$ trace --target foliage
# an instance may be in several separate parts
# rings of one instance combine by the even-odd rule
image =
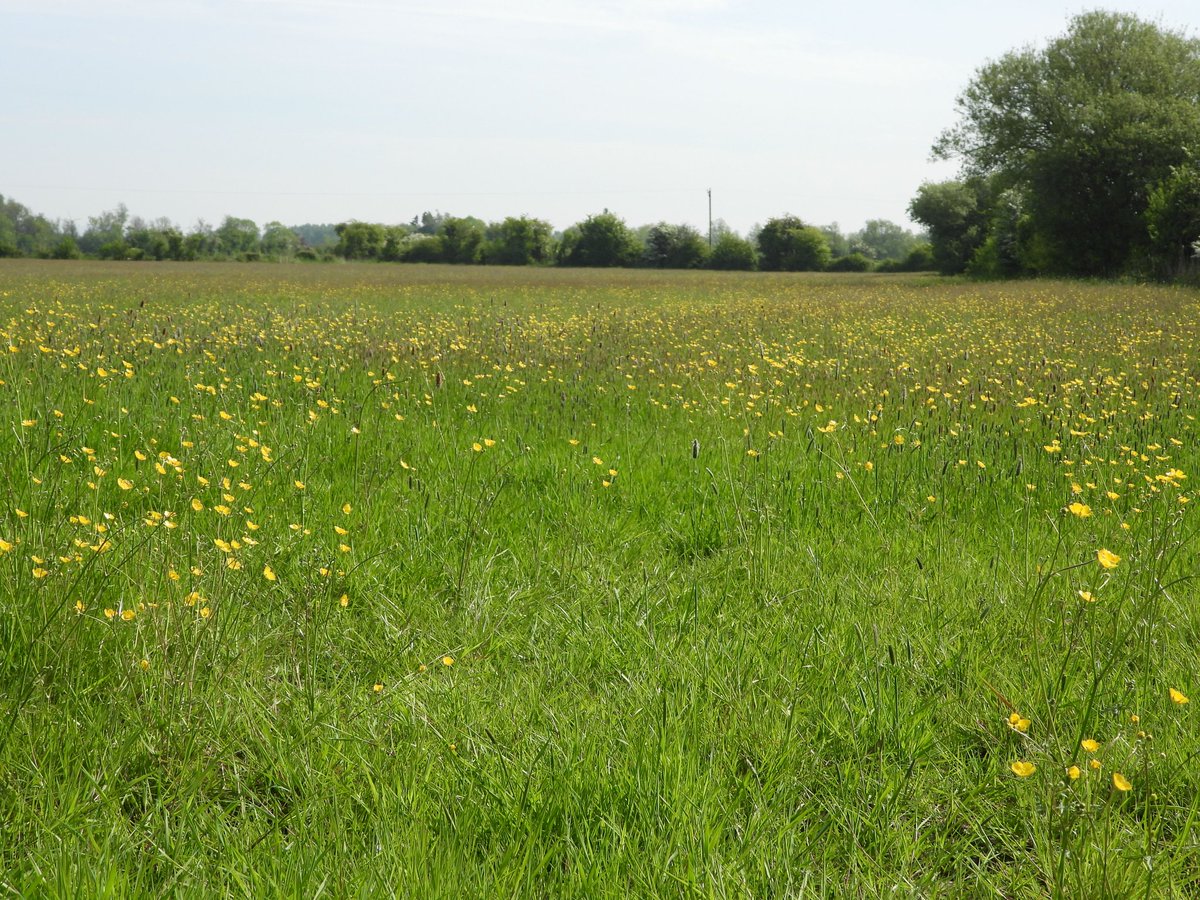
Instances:
[[[265,257],[276,260],[285,260],[293,258],[302,245],[300,239],[295,231],[282,223],[277,221],[271,221],[264,226],[259,244],[260,250]]]
[[[222,253],[234,258],[240,255],[256,251],[258,247],[260,236],[256,223],[249,219],[226,216],[220,226],[215,230],[218,252]]]
[[[435,263],[442,262],[444,257],[444,250],[441,237],[414,235],[405,242],[401,248],[402,252],[401,259],[406,262],[421,263]]]
[[[864,228],[850,235],[848,241],[853,251],[873,260],[900,260],[905,258],[919,242],[919,238],[910,231],[891,221],[880,219],[867,220]],[[844,253],[834,255],[848,255]]]
[[[302,246],[317,249],[331,248],[337,244],[336,224],[315,224],[307,223],[290,227]]]
[[[799,218],[789,215],[770,219],[760,230],[757,238],[760,268],[767,271],[818,271],[824,269],[832,260],[828,240],[819,229],[805,225]]]
[[[910,216],[928,230],[935,265],[941,274],[958,274],[965,271],[979,246],[987,239],[990,201],[990,191],[984,179],[975,178],[964,181],[952,181],[922,184],[908,207]]]
[[[757,253],[752,242],[727,231],[717,239],[707,260],[707,265],[709,269],[732,271],[751,271],[757,268]]]
[[[990,278],[1008,278],[1035,273],[1046,264],[1038,256],[1028,215],[1024,213],[1025,202],[1023,194],[1019,189],[1010,189],[993,197],[986,238],[975,250],[965,271],[972,276]]]
[[[696,229],[685,224],[677,225],[661,222],[649,228],[645,240],[644,261],[654,268],[686,269],[702,267],[708,254],[708,247],[705,240]]]
[[[549,223],[539,219],[524,216],[520,217],[509,217],[491,229],[483,254],[484,262],[501,265],[528,265],[549,263],[553,257],[553,229]]]
[[[444,222],[451,218],[448,214],[437,211],[425,211],[419,216],[413,216],[409,228],[413,233],[431,236],[438,234]]]
[[[351,221],[338,224],[335,229],[338,236],[338,241],[334,249],[336,254],[347,260],[368,260],[377,259],[382,256],[388,236],[383,225],[377,224]]]
[[[626,267],[635,265],[642,256],[642,248],[633,233],[622,219],[606,210],[599,214],[593,215],[569,229],[564,233],[559,249],[559,263],[574,267]]]
[[[55,259],[82,259],[82,254],[74,238],[67,236],[61,239],[54,249],[52,256]]]
[[[943,134],[934,147],[937,156],[962,158],[967,175],[998,178],[1000,188],[1018,187],[1027,199],[1029,220],[1049,270],[1080,275],[1113,275],[1138,264],[1149,246],[1145,218],[1151,190],[1187,159],[1187,149],[1200,144],[1200,42],[1128,14],[1097,11],[1075,16],[1066,33],[1041,50],[1024,49],[983,66],[958,100],[961,123]]]
[[[854,253],[833,259],[826,268],[828,272],[867,272],[872,270],[872,260],[860,253]]]
[[[1167,178],[1154,187],[1150,195],[1146,217],[1153,254],[1160,269],[1170,275],[1186,269],[1197,251],[1196,246],[1200,239],[1200,166],[1191,163],[1175,167]]]
[[[102,212],[96,216],[88,218],[88,226],[78,241],[81,250],[90,254],[98,254],[107,245],[111,247],[123,242],[126,224],[129,219],[128,211],[123,203],[112,210]],[[100,258],[105,258],[102,253]]]
[[[482,254],[485,238],[485,223],[475,217],[448,217],[442,221],[438,233],[442,243],[443,261],[448,263],[467,264],[479,262]]]
[[[836,258],[848,256],[852,253],[851,238],[841,232],[838,223],[834,222],[819,229],[825,236],[828,243],[832,257]]]
[[[898,271],[913,272],[920,272],[937,271],[931,244],[927,243],[921,243],[914,247],[900,264]]]

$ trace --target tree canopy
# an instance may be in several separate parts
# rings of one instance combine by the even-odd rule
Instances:
[[[642,256],[642,249],[634,234],[622,219],[606,210],[601,213],[589,217],[565,233],[560,248],[560,260],[564,265],[595,267],[633,266]]]
[[[832,256],[827,238],[821,230],[807,225],[800,219],[791,215],[769,219],[759,232],[757,238],[760,267],[768,271],[805,271],[822,270],[830,264]]]
[[[56,222],[34,214],[20,204],[0,196],[0,256],[26,256],[61,259],[90,258],[127,261],[187,261],[204,259],[271,262],[332,260],[450,264],[541,265],[683,269],[806,271],[917,271],[933,267],[922,238],[887,220],[869,220],[863,229],[845,236],[835,223],[818,229],[789,214],[771,219],[744,239],[718,218],[706,237],[693,225],[662,221],[635,229],[609,210],[589,216],[558,234],[549,222],[525,215],[490,223],[476,217],[428,211],[395,224],[349,220],[334,224],[287,225],[274,219],[260,228],[254,220],[226,215],[216,227],[201,219],[187,232],[167,218],[148,220],[130,213],[123,203],[89,218],[82,234],[73,221]],[[1170,222],[1180,221],[1174,210],[1187,191],[1175,191]]]
[[[1066,33],[1039,50],[1025,47],[982,66],[957,101],[960,122],[942,134],[933,147],[935,156],[961,159],[965,177],[985,180],[994,197],[1006,196],[1018,212],[1025,268],[1082,275],[1111,275],[1148,262],[1151,245],[1146,216],[1151,195],[1200,145],[1200,41],[1124,13],[1093,11],[1073,18]]]

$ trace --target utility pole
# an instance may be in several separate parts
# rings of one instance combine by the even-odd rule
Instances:
[[[712,191],[710,187],[707,191],[708,199],[708,240],[710,252],[712,250],[713,242],[713,231],[712,208]]]

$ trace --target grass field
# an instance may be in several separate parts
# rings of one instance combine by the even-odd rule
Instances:
[[[934,279],[334,266],[63,264],[4,261],[0,279],[0,890],[12,895],[446,896],[1196,896],[1200,889],[1200,703],[1200,627],[1196,496],[1200,394],[1200,294],[1164,288],[1056,282],[974,284]]]

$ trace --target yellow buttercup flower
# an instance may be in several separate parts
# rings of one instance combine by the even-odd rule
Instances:
[[[1014,711],[1009,716],[1007,722],[1010,728],[1021,733],[1026,733],[1031,723],[1029,719],[1021,716],[1018,712]]]
[[[1120,773],[1114,772],[1112,776],[1112,782],[1115,789],[1122,792],[1127,792],[1131,790],[1132,786],[1131,782]]]
[[[1117,567],[1121,561],[1120,556],[1106,549],[1101,549],[1097,551],[1097,561],[1103,568],[1111,570]]]
[[[1189,702],[1189,698],[1177,689],[1172,687],[1169,690],[1170,699],[1175,703],[1181,705]]]
[[[1027,761],[1014,761],[1010,767],[1014,774],[1022,778],[1030,777],[1036,770],[1036,765]]]

